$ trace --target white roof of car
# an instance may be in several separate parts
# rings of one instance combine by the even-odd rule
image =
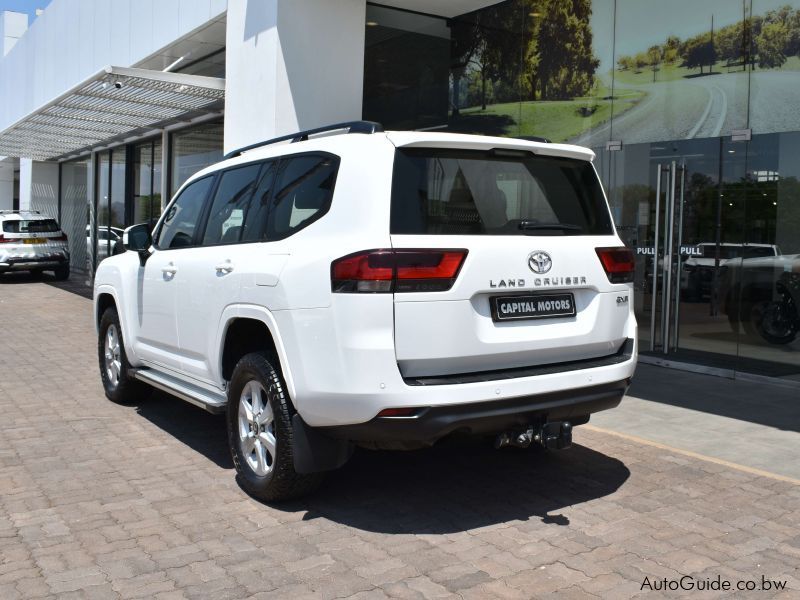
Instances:
[[[52,219],[51,217],[42,214],[36,211],[12,211],[4,210],[0,212],[0,218],[7,220],[39,220]]]
[[[222,168],[227,168],[254,161],[267,159],[277,156],[304,152],[314,148],[315,142],[326,151],[335,151],[336,140],[341,140],[344,145],[352,147],[351,143],[353,139],[387,140],[396,147],[415,147],[467,149],[482,150],[495,149],[525,150],[544,155],[591,161],[595,158],[595,153],[589,148],[574,145],[532,141],[524,139],[466,134],[414,131],[389,131],[370,134],[347,134],[324,132],[302,141],[292,142],[285,140],[247,150],[237,156],[211,165],[192,175],[183,185],[181,189],[190,183]]]

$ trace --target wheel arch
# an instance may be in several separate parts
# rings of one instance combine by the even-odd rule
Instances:
[[[283,376],[290,397],[294,403],[296,398],[294,382],[284,346],[275,319],[269,311],[262,307],[240,306],[236,312],[227,318],[220,338],[218,368],[222,381],[230,381],[233,370],[239,359],[247,353],[265,351],[274,362],[275,366]]]

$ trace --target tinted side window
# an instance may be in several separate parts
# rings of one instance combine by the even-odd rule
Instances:
[[[225,244],[238,242],[241,238],[244,223],[257,177],[262,165],[259,163],[229,170],[222,174],[211,208],[203,240],[203,245]]]
[[[286,159],[282,166],[268,219],[267,240],[273,240],[285,238],[321,217],[329,208],[338,169],[338,159],[330,156],[300,156]]]
[[[159,231],[156,245],[161,249],[170,249],[191,246],[193,242],[195,232],[204,202],[209,192],[213,177],[206,177],[192,183],[184,189],[176,200],[167,211]]]
[[[252,197],[249,209],[245,217],[241,241],[245,242],[260,241],[264,239],[270,203],[276,175],[278,170],[279,161],[274,160],[266,163],[264,169],[259,176],[255,192]]]

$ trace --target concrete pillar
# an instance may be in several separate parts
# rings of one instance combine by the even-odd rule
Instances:
[[[35,210],[53,218],[58,218],[58,163],[34,161],[30,159],[20,158],[20,210]]]
[[[337,122],[360,119],[362,114],[364,51],[366,0],[242,0],[229,0],[227,18],[226,90],[224,151],[284,134]]]
[[[13,210],[14,186],[14,165],[12,160],[4,161],[0,156],[0,210]]]

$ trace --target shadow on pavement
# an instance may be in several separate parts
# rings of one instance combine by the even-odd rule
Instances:
[[[489,443],[464,441],[411,452],[385,452],[358,450],[346,466],[331,475],[317,494],[303,501],[274,505],[275,509],[287,511],[308,511],[304,519],[324,518],[358,529],[380,533],[396,533],[435,534],[457,532],[514,520],[526,521],[535,518],[547,524],[569,525],[569,519],[559,512],[564,508],[611,494],[628,479],[630,472],[621,461],[579,445],[565,451],[548,453],[538,449],[496,451]]]
[[[429,449],[407,452],[376,451],[357,449],[350,462],[341,469],[329,474],[322,488],[310,498],[270,506],[285,512],[307,511],[303,519],[324,518],[362,530],[384,533],[441,533],[456,532],[513,520],[539,519],[546,524],[569,525],[569,519],[559,512],[564,508],[611,494],[628,479],[630,472],[621,461],[579,445],[565,451],[549,453],[537,448],[494,450],[489,441],[465,439],[449,441]],[[233,466],[227,447],[225,416],[210,414],[181,400],[157,392],[136,407],[138,414],[222,468],[231,471]],[[232,472],[221,475],[233,477]]]
[[[154,391],[151,397],[135,406],[137,413],[176,439],[204,456],[223,469],[233,469],[233,465],[227,445],[227,433],[224,415],[213,415],[184,401],[161,392]]]
[[[737,380],[676,370],[650,365],[640,364],[628,393],[632,397],[760,424],[784,430],[800,432],[800,405],[797,388],[785,387],[742,380]]]
[[[57,281],[51,272],[37,273],[35,274],[27,272],[13,272],[0,274],[0,285],[11,284],[22,284],[43,283],[78,295],[88,299],[92,299],[92,288],[86,284],[85,276],[78,275],[73,273],[70,279],[63,281]]]

